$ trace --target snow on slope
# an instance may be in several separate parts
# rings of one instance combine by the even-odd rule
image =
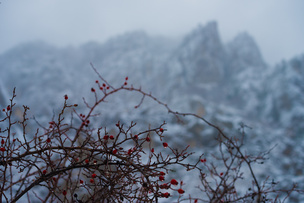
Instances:
[[[12,87],[17,87],[17,102],[31,107],[31,113],[42,123],[47,123],[51,117],[61,106],[64,94],[68,94],[71,100],[76,103],[82,104],[82,96],[92,98],[90,90],[98,78],[90,66],[91,61],[102,76],[114,85],[121,85],[125,77],[130,77],[129,81],[136,86],[142,86],[145,91],[151,92],[175,110],[182,112],[193,112],[202,116],[225,129],[226,133],[236,134],[240,121],[254,128],[248,132],[249,151],[266,150],[267,147],[279,144],[273,155],[273,161],[267,167],[275,166],[274,178],[283,179],[281,175],[290,180],[302,180],[303,171],[300,160],[304,160],[300,152],[303,148],[304,117],[303,98],[304,82],[304,56],[299,56],[287,62],[282,62],[275,67],[270,67],[265,63],[257,45],[249,34],[243,32],[227,44],[223,44],[218,33],[216,22],[211,22],[205,26],[199,26],[191,32],[180,42],[175,42],[165,38],[159,38],[152,37],[141,31],[131,32],[111,39],[103,44],[91,42],[78,47],[68,47],[60,49],[42,42],[37,42],[20,45],[0,56],[1,82],[0,93],[11,91]],[[168,123],[168,138],[177,146],[184,145],[185,136],[189,144],[198,149],[204,148],[213,149],[215,144],[214,137],[214,131],[195,119],[188,118],[186,127],[176,123],[172,117],[168,116],[166,110],[160,107],[154,102],[149,100],[139,109],[133,109],[140,99],[136,94],[120,94],[111,100],[99,110],[106,119],[102,120],[105,125],[120,120],[124,122],[135,120],[145,126],[149,123],[160,123],[165,119]],[[1,107],[7,99],[7,94],[4,99],[0,100]]]

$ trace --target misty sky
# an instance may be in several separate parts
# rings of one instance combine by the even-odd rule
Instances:
[[[151,35],[160,35],[178,38],[188,33],[199,24],[203,25],[212,20],[217,20],[221,37],[223,42],[227,42],[240,32],[246,31],[251,34],[259,45],[262,53],[267,63],[273,64],[283,59],[289,59],[300,54],[304,54],[304,0],[298,0],[89,0],[85,1],[75,0],[0,0],[0,54],[18,44],[35,40],[42,40],[60,47],[68,45],[78,45],[90,41],[103,42],[112,36],[135,30],[144,30]]]

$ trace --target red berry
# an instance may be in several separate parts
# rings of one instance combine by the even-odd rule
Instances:
[[[89,163],[89,159],[86,159],[85,162],[87,165]]]
[[[65,197],[67,195],[67,191],[65,190],[64,189],[62,193]]]
[[[43,172],[41,173],[46,174],[47,172],[47,170],[43,170]]]
[[[78,182],[82,185],[84,182],[85,181],[81,180]]]
[[[132,151],[132,149],[129,149],[127,153],[129,155],[131,155]]]
[[[194,203],[197,203],[198,201],[198,199],[196,199],[195,198]]]
[[[162,193],[161,196],[167,198],[170,196],[170,193],[166,192],[167,193]]]
[[[106,134],[103,138],[103,139],[108,140],[109,136],[107,135]]]
[[[112,135],[111,134],[109,138],[112,140],[114,139],[114,136]]]
[[[138,135],[134,135],[133,138],[133,139],[137,140],[138,139]]]
[[[92,90],[90,91],[95,92],[95,89],[93,88],[90,89]]]
[[[94,183],[94,179],[90,179],[90,182],[93,183]]]
[[[96,173],[92,174],[92,178],[96,178],[98,176],[95,174]]]
[[[168,143],[164,142],[163,144],[164,148],[167,148],[168,147]]]
[[[160,128],[159,131],[162,132],[165,130],[162,128]]]
[[[7,106],[7,111],[10,111],[11,109],[10,105]]]
[[[109,89],[110,87],[108,85],[106,89]]]
[[[160,185],[160,189],[168,189],[169,187],[167,183],[163,183],[165,184]]]
[[[6,150],[4,149],[6,148],[2,147],[1,146],[0,151],[4,152]]]
[[[2,109],[3,112],[5,112],[5,109]]]
[[[17,139],[13,139],[13,142],[17,141],[15,140]]]
[[[171,182],[172,185],[178,185],[178,181],[177,181],[174,179],[172,179]]]
[[[5,142],[3,138],[1,141],[2,146],[3,145],[4,145]]]
[[[97,162],[95,159],[93,162],[96,166]]]
[[[49,138],[47,138],[46,142],[49,143],[51,142],[51,139]]]
[[[162,181],[166,180],[165,179],[164,176],[160,175],[162,176],[159,176],[159,180]]]
[[[220,176],[223,176],[223,172],[222,173],[221,171]]]
[[[150,137],[146,137],[146,141],[149,142],[150,142]]]
[[[103,90],[103,87],[98,88],[101,90]]]
[[[126,77],[125,80],[128,80],[128,77]]]
[[[202,163],[206,162],[206,159],[202,159],[200,160]]]
[[[124,82],[124,85],[127,85],[127,82]]]
[[[152,147],[151,152],[154,153],[154,148],[153,149]]]
[[[101,85],[104,87],[106,87],[106,84],[104,83]]]
[[[64,95],[64,99],[67,100],[68,98],[68,96],[66,95]]]
[[[95,83],[99,83],[98,79],[97,81],[96,79]]]
[[[117,123],[116,126],[119,127],[119,123]]]
[[[183,194],[185,191],[184,190],[180,188],[179,190],[178,188],[178,193],[181,194]]]
[[[57,181],[56,177],[53,177],[53,181]]]
[[[160,175],[164,175],[166,174],[162,171],[158,174]]]
[[[118,150],[116,149],[115,149],[111,152],[114,154],[116,154]]]

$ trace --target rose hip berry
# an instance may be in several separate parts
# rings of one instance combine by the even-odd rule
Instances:
[[[167,148],[168,147],[168,143],[164,142],[163,145],[164,148]]]
[[[164,175],[166,174],[162,171],[158,174],[160,175]]]
[[[167,183],[163,183],[165,184],[160,185],[160,189],[169,189],[169,185]]]
[[[178,185],[178,181],[176,179],[172,179],[170,183],[173,185]]]
[[[170,193],[166,192],[167,193],[162,193],[161,196],[167,198],[170,196]]]
[[[165,179],[163,175],[161,175],[160,177],[159,175],[159,180],[162,181],[166,180]]]
[[[96,173],[92,174],[92,178],[96,178],[98,176],[95,174]]]
[[[206,159],[202,159],[200,160],[202,163],[206,162]]]
[[[183,194],[185,191],[184,190],[180,188],[179,190],[178,188],[178,193],[181,194]]]

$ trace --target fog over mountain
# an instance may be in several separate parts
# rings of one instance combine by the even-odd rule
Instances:
[[[136,31],[112,38],[103,44],[92,42],[87,43],[79,47],[68,47],[60,49],[43,42],[33,42],[20,45],[0,55],[0,107],[7,106],[12,90],[16,86],[18,105],[25,104],[31,108],[31,112],[41,124],[46,124],[63,103],[63,95],[68,94],[71,100],[76,103],[82,103],[82,97],[93,98],[90,91],[98,77],[91,67],[90,62],[94,64],[100,74],[113,85],[120,86],[123,82],[125,76],[129,77],[130,83],[137,87],[141,86],[146,91],[151,93],[166,103],[174,110],[199,114],[232,134],[237,132],[240,121],[253,128],[248,131],[248,150],[266,150],[274,145],[278,145],[273,151],[269,164],[261,167],[261,177],[263,172],[271,170],[274,179],[281,180],[283,184],[297,181],[303,187],[304,179],[302,166],[304,159],[303,151],[304,113],[304,53],[287,61],[278,61],[277,65],[273,67],[267,65],[253,37],[249,33],[243,32],[236,36],[233,40],[226,44],[221,41],[216,22],[211,22],[204,26],[200,25],[190,32],[180,41],[159,37],[151,37],[143,31]],[[140,98],[129,93],[110,101],[107,107],[100,109],[102,115],[107,118],[104,123],[120,120],[127,122],[131,119],[141,120],[145,123],[167,121],[168,134],[177,146],[184,144],[183,138],[187,137],[190,144],[199,149],[203,147],[212,148],[214,143],[211,129],[189,118],[188,126],[181,127],[171,118],[166,117],[166,111],[152,101],[148,101],[138,110],[132,110]],[[85,110],[84,105],[79,107]]]

